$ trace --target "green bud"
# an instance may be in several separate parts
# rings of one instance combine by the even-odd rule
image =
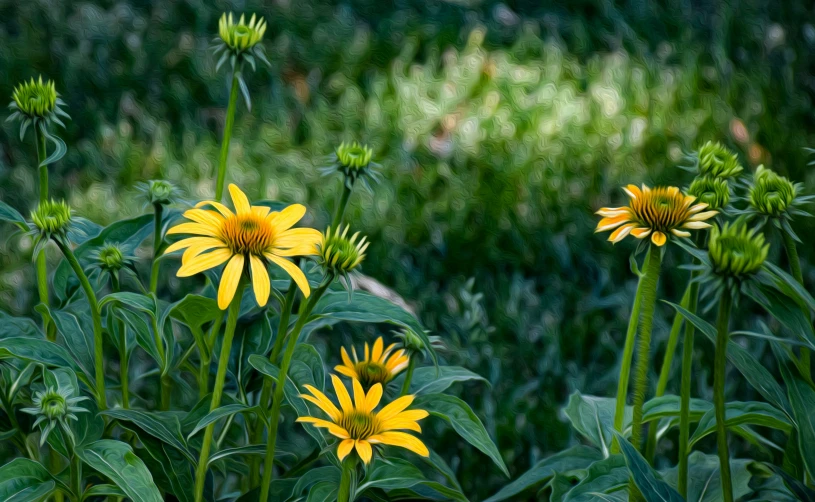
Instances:
[[[727,179],[708,176],[701,176],[694,179],[688,190],[688,194],[696,197],[697,201],[708,204],[708,209],[713,210],[720,210],[729,204],[730,197],[730,191]]]
[[[401,340],[402,347],[407,350],[411,354],[416,354],[422,352],[425,348],[425,344],[419,335],[413,330],[409,328],[405,328],[399,331],[394,332],[395,336]]]
[[[41,235],[50,236],[56,234],[64,234],[71,222],[71,208],[63,201],[57,201],[53,200],[41,202],[35,211],[31,213],[32,221],[39,231]]]
[[[322,242],[317,245],[318,249],[318,262],[326,271],[330,271],[337,275],[345,275],[357,267],[365,259],[365,252],[369,244],[363,236],[358,242],[359,232],[356,232],[350,239],[347,236],[350,226],[346,226],[342,233],[338,230],[334,231],[329,227],[323,235]]]
[[[770,245],[766,241],[764,235],[756,228],[748,229],[745,219],[740,219],[732,223],[727,223],[722,227],[714,225],[709,233],[708,254],[715,274],[724,277],[742,279],[755,273],[761,268],[767,257]]]
[[[698,150],[698,164],[699,174],[720,178],[729,178],[738,176],[743,170],[735,153],[722,145],[721,143],[708,141]]]
[[[357,180],[361,179],[365,188],[370,192],[372,191],[369,181],[376,183],[380,182],[381,176],[378,172],[379,165],[372,161],[373,155],[373,149],[366,145],[362,145],[358,142],[348,143],[343,142],[336,149],[332,158],[330,166],[319,168],[323,175],[330,175],[336,172],[342,173],[345,179],[344,183],[347,188],[351,189]]]
[[[797,186],[785,177],[759,165],[754,176],[753,183],[749,189],[748,200],[752,209],[763,215],[777,217],[785,213],[793,204],[797,195]]]
[[[347,144],[343,142],[336,150],[337,157],[341,165],[346,168],[355,169],[359,170],[367,166],[371,161],[373,153],[372,149],[366,145],[361,145],[357,142]]]
[[[121,269],[125,264],[125,257],[118,245],[105,243],[99,250],[97,257],[98,264],[101,269],[108,271],[116,271]]]
[[[150,205],[168,205],[177,201],[178,197],[178,190],[174,184],[165,180],[150,180],[145,183],[140,183],[138,189],[142,194],[143,199]]]
[[[24,82],[16,87],[13,92],[13,101],[18,111],[30,118],[45,118],[55,111],[57,103],[57,95],[54,82],[47,80],[44,83],[41,75],[36,82],[33,78],[28,82]]]
[[[65,388],[55,388],[50,386],[44,390],[35,393],[33,400],[33,407],[20,409],[23,412],[37,417],[34,426],[43,424],[40,445],[44,444],[52,430],[59,425],[66,436],[73,441],[73,435],[67,420],[79,420],[75,413],[89,412],[76,404],[88,398],[82,396],[72,397],[73,390]]]
[[[259,18],[253,14],[248,25],[246,24],[244,15],[241,15],[238,23],[234,23],[234,18],[232,12],[227,15],[225,12],[220,19],[219,24],[219,35],[222,41],[232,50],[240,52],[251,48],[261,41],[268,25],[263,17]]]

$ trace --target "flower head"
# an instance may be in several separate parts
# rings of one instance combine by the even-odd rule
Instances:
[[[369,243],[364,236],[358,240],[359,232],[354,233],[349,239],[347,236],[350,226],[349,224],[343,229],[333,230],[329,227],[321,236],[321,240],[316,245],[316,252],[320,266],[336,275],[346,275],[358,266],[364,259]]]
[[[336,375],[332,375],[332,382],[340,405],[340,409],[321,391],[309,385],[305,386],[311,395],[302,394],[300,397],[316,405],[328,416],[329,420],[312,417],[298,417],[297,422],[311,423],[316,427],[325,428],[331,434],[341,439],[338,449],[338,456],[341,461],[355,449],[365,464],[369,463],[373,455],[372,445],[390,445],[402,447],[425,457],[429,456],[429,451],[420,439],[403,431],[409,430],[421,433],[421,426],[416,422],[428,416],[428,412],[423,410],[405,410],[414,401],[414,396],[408,395],[399,398],[375,412],[374,409],[379,405],[383,392],[382,384],[376,383],[366,394],[360,382],[356,378],[352,381],[354,397],[353,402],[342,382]]]
[[[139,183],[137,188],[141,193],[142,198],[150,205],[161,205],[166,206],[178,201],[179,195],[179,189],[171,182],[164,180],[148,180],[150,181]]]
[[[44,444],[52,430],[59,424],[66,435],[73,440],[73,434],[66,420],[78,420],[75,413],[89,411],[75,404],[89,398],[80,396],[73,398],[73,391],[66,388],[47,387],[44,391],[37,392],[34,396],[33,403],[34,407],[21,409],[26,413],[37,416],[34,426],[45,423],[41,436],[40,445]]]
[[[631,199],[628,207],[610,208],[603,208],[596,212],[603,217],[594,232],[614,230],[608,240],[614,243],[618,242],[630,234],[641,240],[650,235],[652,243],[658,246],[664,245],[670,233],[678,237],[689,237],[690,233],[685,229],[700,229],[710,227],[705,221],[716,215],[717,211],[703,211],[709,204],[702,202],[694,204],[696,197],[689,195],[684,195],[675,187],[657,187],[653,189],[643,185],[641,189],[632,184],[623,189]]]
[[[708,246],[708,254],[713,272],[720,277],[742,279],[755,273],[761,268],[768,255],[769,245],[765,240],[764,235],[756,228],[748,229],[745,219],[740,219],[732,223],[725,223],[724,227],[714,226],[710,232]]]
[[[214,201],[204,201],[184,213],[185,218],[193,221],[180,224],[170,229],[167,234],[191,234],[196,236],[181,240],[169,246],[165,253],[186,249],[182,257],[182,265],[177,273],[177,277],[188,277],[228,262],[224,269],[218,291],[218,304],[221,309],[226,309],[232,300],[245,267],[249,272],[258,305],[265,306],[270,293],[270,280],[266,265],[273,263],[283,269],[294,281],[307,298],[310,293],[310,287],[303,271],[286,258],[316,254],[315,247],[322,235],[317,230],[306,228],[290,228],[305,215],[306,208],[299,204],[293,204],[279,212],[271,212],[267,206],[251,206],[245,194],[235,184],[229,184],[229,190],[235,209],[234,213],[221,203]],[[200,209],[208,204],[217,210]]]
[[[372,351],[366,341],[364,349],[364,358],[360,361],[354,347],[352,347],[353,362],[345,348],[341,348],[342,365],[335,366],[335,371],[341,374],[357,380],[362,384],[365,389],[377,384],[385,385],[407,367],[410,359],[405,350],[401,349],[394,351],[396,344],[392,344],[383,349],[384,345],[381,336],[374,342]]]
[[[728,204],[730,200],[730,189],[727,179],[709,176],[700,176],[693,180],[688,190],[688,195],[694,196],[698,202],[708,204],[707,209],[720,211],[725,208]]]
[[[748,200],[751,208],[756,212],[762,215],[772,217],[779,217],[786,213],[794,203],[801,185],[793,183],[788,179],[761,165],[757,169],[753,178],[753,184],[749,187]]]
[[[331,163],[326,167],[320,169],[324,176],[337,172],[341,173],[344,177],[346,186],[350,189],[358,179],[362,180],[363,184],[368,191],[372,190],[369,182],[378,183],[380,179],[378,170],[380,166],[372,161],[373,151],[369,146],[357,142],[349,143],[342,142],[336,149],[331,159]]]
[[[261,41],[267,29],[267,23],[263,17],[258,18],[256,14],[252,15],[248,25],[243,14],[236,24],[232,12],[228,14],[224,13],[219,21],[219,37],[215,37],[214,52],[217,56],[221,52],[221,56],[216,66],[216,72],[228,59],[233,70],[238,69],[239,64],[246,60],[255,70],[255,58],[259,59],[267,65],[271,66],[267,58]]]
[[[95,259],[98,267],[104,271],[113,272],[117,271],[130,264],[131,261],[129,257],[126,257],[119,244],[111,243],[106,243],[98,249],[95,254]]]
[[[700,175],[721,178],[730,178],[738,176],[743,170],[735,153],[722,145],[721,143],[708,141],[698,151],[698,171]]]
[[[42,76],[36,80],[32,79],[28,82],[24,82],[16,86],[13,91],[12,100],[9,106],[13,113],[8,117],[9,121],[21,118],[20,138],[24,137],[26,129],[32,124],[36,127],[42,127],[46,124],[52,122],[64,127],[64,123],[58,117],[71,118],[68,114],[60,108],[66,104],[59,98],[54,82],[49,80],[43,81]]]
[[[55,235],[64,235],[67,231],[68,227],[71,222],[71,208],[63,201],[57,201],[53,200],[41,202],[31,214],[31,219],[41,236],[48,238]]]

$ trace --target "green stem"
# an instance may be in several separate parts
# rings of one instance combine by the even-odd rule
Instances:
[[[331,228],[337,230],[342,223],[343,217],[349,201],[354,186],[348,187],[348,180],[342,179],[343,192],[336,208],[332,223]]]
[[[68,441],[68,446],[70,450],[70,465],[69,469],[70,473],[70,488],[76,497],[76,501],[80,501],[82,499],[83,491],[83,484],[82,480],[83,476],[82,469],[82,461],[76,453],[74,444],[72,439]]]
[[[404,381],[401,389],[400,396],[405,396],[409,391],[412,380],[413,373],[414,373],[416,357],[419,354],[412,354],[409,360],[409,364],[407,368]]]
[[[295,282],[291,280],[281,310],[281,314],[276,339],[270,357],[270,363],[276,364],[283,347],[285,339],[287,338],[288,326],[293,305],[297,289]],[[268,409],[269,403],[272,396],[273,385],[272,380],[268,378],[264,378],[261,393],[258,402],[258,408]],[[257,456],[252,456],[250,463],[250,487],[253,488],[257,486],[260,480],[259,478],[260,460]],[[251,444],[258,444],[262,439],[263,432],[265,425],[264,421],[259,417],[255,424],[252,436]]]
[[[719,303],[719,309],[717,319],[717,334],[714,359],[714,407],[716,422],[717,444],[722,484],[723,502],[733,502],[733,496],[727,438],[725,399],[726,357],[729,338],[729,324],[732,300],[729,290],[724,289]]]
[[[353,489],[356,479],[358,459],[355,453],[350,453],[342,463],[341,478],[338,493],[337,502],[350,502]]]
[[[655,394],[655,398],[662,397],[666,390],[672,367],[672,363],[676,350],[683,321],[683,317],[677,312],[674,318],[665,351]],[[649,429],[648,439],[646,445],[646,453],[645,458],[652,465],[656,449],[658,428],[655,422]],[[691,284],[688,284],[681,300],[680,305],[687,310],[689,303]]]
[[[105,410],[107,407],[105,391],[103,345],[103,336],[101,316],[95,292],[76,257],[68,244],[61,238],[54,238],[55,241],[73,270],[79,281],[87,297],[91,312],[93,328],[94,340],[95,384],[98,397],[98,405],[100,410]]]
[[[212,353],[215,338],[220,331],[220,328],[223,322],[223,315],[216,317],[210,329],[209,336],[204,341],[207,347],[200,347],[199,350],[200,361],[198,381],[199,387],[199,399],[203,398],[207,395],[209,387],[209,378]]]
[[[158,318],[151,318],[154,337],[154,342],[156,346],[160,361],[160,410],[165,411],[169,410],[171,385],[171,380],[169,374],[169,366],[164,345],[161,327],[158,324]]]
[[[222,141],[217,176],[215,201],[220,201],[222,200],[229,148],[234,122],[238,92],[238,73],[237,69],[233,73],[228,106],[226,114],[226,121]]]
[[[800,260],[796,244],[792,236],[787,231],[781,231],[783,237],[784,245],[788,259],[791,273],[797,282],[802,285],[804,284]],[[812,384],[811,365],[811,352],[809,348],[805,347],[800,347],[800,371],[806,382]],[[806,319],[810,319],[810,315],[807,309],[803,309],[804,315]]]
[[[227,322],[221,348],[210,408],[210,412],[217,409],[221,401],[235,329],[240,311],[240,307],[244,286],[243,280],[242,280],[228,309]],[[203,495],[209,457],[209,453],[214,430],[214,422],[206,427],[196,472],[195,489],[195,501],[200,502],[204,499]]]
[[[47,202],[49,190],[48,177],[48,170],[47,166],[40,165],[46,158],[46,138],[35,125],[34,130],[37,153],[39,177],[39,199],[40,203]],[[48,282],[46,253],[44,247],[38,254],[36,258],[37,283],[40,302],[47,307],[50,305]],[[48,340],[52,342],[56,340],[56,326],[45,318],[44,321],[44,330]]]
[[[160,265],[159,259],[163,241],[162,230],[163,206],[160,204],[154,204],[154,228],[153,251],[153,258],[151,266],[150,284],[149,285],[151,292],[155,294],[157,289]]]
[[[46,136],[39,131],[37,125],[34,129],[35,138],[37,149],[39,180],[39,196],[40,203],[46,202],[48,198],[49,188],[49,175],[47,165],[42,165],[42,163],[46,158]]]
[[[643,407],[647,390],[651,335],[657,292],[657,288],[661,262],[661,249],[652,244],[650,256],[646,264],[645,275],[643,279],[643,291],[641,311],[641,318],[639,323],[637,341],[637,359],[635,368],[633,409],[631,441],[633,446],[639,450],[641,442]]]
[[[129,360],[127,348],[127,341],[125,327],[123,320],[115,317],[111,311],[110,315],[115,318],[118,334],[120,362],[120,380],[122,395],[122,405],[123,409],[129,409]],[[115,294],[120,291],[120,284],[118,271],[112,271],[110,275],[112,290]]]
[[[621,433],[623,432],[627,395],[634,350],[634,345],[639,319],[643,289],[643,277],[640,275],[635,295],[629,320],[623,351],[623,356],[620,369],[616,399],[614,422],[614,429]],[[620,453],[620,448],[615,437],[612,443],[611,453]],[[651,249],[649,248],[645,260],[646,264],[650,260]]]
[[[307,303],[299,313],[297,321],[290,335],[282,361],[274,392],[272,408],[270,414],[270,423],[267,438],[267,446],[265,456],[263,477],[261,483],[261,490],[259,502],[267,502],[273,474],[275,448],[281,408],[284,395],[284,390],[290,364],[300,333],[307,321],[313,308],[333,280],[333,276],[329,275],[317,289],[313,291]]]
[[[690,402],[693,373],[693,359],[695,328],[694,323],[686,322],[683,350],[680,398],[679,449],[678,490],[683,497],[687,497],[687,492],[690,446]],[[687,310],[692,313],[696,312],[698,304],[699,292],[699,282],[690,282],[691,291]],[[696,277],[696,272],[692,277]]]

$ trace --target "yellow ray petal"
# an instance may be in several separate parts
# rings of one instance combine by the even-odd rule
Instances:
[[[370,361],[370,348],[368,343],[366,342],[365,341],[364,348],[364,360],[366,361]]]
[[[358,440],[355,442],[356,450],[357,452],[365,464],[369,463],[372,457],[372,449],[371,444],[364,440]]]
[[[364,409],[365,403],[365,393],[360,382],[356,379],[352,379],[352,385],[354,397],[354,404],[356,409],[360,410]]]
[[[384,407],[376,416],[381,420],[387,420],[395,416],[407,408],[414,400],[414,395],[406,395],[401,397],[400,397]]]
[[[289,229],[301,219],[306,214],[306,207],[300,204],[292,204],[281,211],[276,215],[270,219],[271,224],[274,226],[277,233],[282,233]]]
[[[222,264],[232,256],[231,250],[222,248],[196,257],[180,267],[177,273],[177,277],[188,277]]]
[[[353,449],[355,444],[355,440],[351,439],[346,439],[341,441],[339,445],[337,454],[340,461],[342,461]]]
[[[302,423],[312,423],[316,427],[326,428],[332,435],[342,439],[348,439],[350,436],[345,429],[331,422],[325,420],[312,417],[300,417],[295,421]]]
[[[195,205],[196,208],[200,208],[206,205],[210,205],[220,212],[224,217],[228,218],[234,216],[234,213],[228,208],[224,205],[219,202],[215,201],[202,201]]]
[[[191,209],[183,212],[184,217],[198,223],[219,227],[223,224],[224,218],[216,212],[202,209]]]
[[[636,227],[636,223],[629,223],[618,228],[613,232],[612,232],[607,240],[615,244],[623,239]]]
[[[394,349],[395,348],[397,344],[396,343],[392,343],[384,350],[382,356],[382,360],[384,361]],[[398,357],[399,353],[397,351],[397,354],[393,357]]]
[[[667,240],[667,238],[665,234],[661,232],[657,231],[658,232],[654,232],[651,236],[651,239],[652,243],[658,246],[663,246]]]
[[[363,410],[367,413],[371,413],[378,405],[382,397],[383,393],[383,389],[381,383],[377,383],[370,388],[363,404]]]
[[[328,413],[325,408],[323,408],[324,403],[315,397],[303,394],[304,395],[300,395],[301,398],[314,404],[324,411],[328,414]],[[332,420],[336,420],[338,419],[340,415],[337,415],[338,418],[334,418],[332,415]]]
[[[595,214],[605,217],[616,217],[622,215],[630,214],[630,211],[628,207],[610,208],[604,207],[595,212]]]
[[[717,215],[719,211],[705,211],[707,212],[702,212],[694,215],[689,218],[690,221],[703,221],[711,218]]]
[[[164,251],[164,254],[168,254],[194,245],[202,244],[214,243],[216,246],[224,244],[220,240],[210,237],[191,237],[183,239],[172,244]]]
[[[337,407],[333,403],[323,392],[308,384],[304,384],[304,386],[314,397],[319,402],[318,406],[336,422],[341,418],[341,413]]]
[[[276,236],[274,244],[276,248],[289,248],[302,246],[315,245],[322,241],[322,234],[317,230],[310,228],[294,228],[281,232]]]
[[[605,218],[601,219],[596,228],[594,233],[610,230],[630,221],[631,217],[627,214],[609,218]]]
[[[215,242],[208,242],[195,244],[187,248],[187,249],[182,256],[182,265],[189,263],[189,261],[195,258],[203,253],[212,249],[224,248],[228,247],[225,244],[218,240],[213,238],[201,238],[204,239],[210,239]]]
[[[303,294],[304,297],[308,298],[310,294],[310,287],[304,273],[294,264],[290,261],[276,256],[270,253],[266,253],[265,257],[282,268],[287,272],[295,282]]]
[[[403,419],[396,417],[380,423],[380,430],[384,431],[401,430],[410,430],[421,433],[422,431],[421,427],[416,421]]]
[[[639,187],[636,186],[636,185],[630,184],[622,189],[633,199],[637,199],[637,198],[642,196],[642,192]]]
[[[252,213],[260,217],[261,218],[266,218],[270,212],[270,208],[266,206],[252,206],[251,209]]]
[[[219,233],[219,228],[209,225],[198,223],[182,223],[171,228],[167,231],[167,235],[180,234],[190,234],[214,237],[218,237]]]
[[[690,237],[690,232],[684,231],[677,229],[672,229],[670,232],[679,237]]]
[[[345,347],[341,347],[341,358],[345,366],[346,366],[353,369],[354,365],[351,360],[349,356]]]
[[[684,228],[691,229],[702,229],[711,227],[712,226],[708,223],[700,221],[690,221],[681,226]]]
[[[333,385],[339,402],[343,413],[349,413],[353,412],[354,408],[349,395],[346,389],[341,380],[337,376],[332,374],[331,376]]]
[[[262,307],[266,305],[270,292],[270,279],[265,265],[261,259],[254,255],[250,255],[251,275],[254,293],[259,306]]]
[[[372,352],[371,356],[371,360],[375,362],[381,362],[381,358],[383,351],[384,344],[382,337],[378,337],[374,343]]]
[[[348,377],[356,379],[359,377],[356,371],[352,368],[346,366],[338,365],[334,368],[336,372]]]
[[[643,227],[637,228],[636,228],[630,231],[631,235],[639,239],[645,238],[646,237],[650,234],[652,230],[648,228]]]
[[[367,439],[372,443],[379,443],[402,447],[414,452],[422,456],[429,457],[429,452],[426,446],[416,437],[403,432],[390,431],[371,436]]]
[[[247,197],[235,184],[230,184],[228,186],[231,198],[236,211],[238,215],[251,213],[251,207]]]
[[[235,254],[224,269],[218,290],[218,305],[221,310],[226,310],[233,299],[242,275],[245,260],[242,254]]]
[[[394,417],[390,420],[408,420],[417,421],[425,418],[429,416],[428,412],[424,410],[405,410]]]

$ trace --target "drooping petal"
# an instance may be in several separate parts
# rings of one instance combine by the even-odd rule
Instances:
[[[182,265],[177,272],[177,277],[188,277],[222,264],[232,256],[231,250],[223,248],[217,249],[207,254],[200,255]]]
[[[623,239],[636,227],[636,223],[630,223],[620,227],[610,234],[608,240],[615,244]]]
[[[596,228],[594,232],[601,232],[613,229],[621,225],[630,221],[630,215],[626,214],[610,218],[605,218],[601,219]]]
[[[679,237],[690,237],[690,232],[684,231],[677,229],[672,229],[670,232]]]
[[[351,439],[346,439],[341,441],[338,447],[337,455],[341,462],[353,449],[355,444],[355,440]]]
[[[681,226],[683,227],[681,228],[694,229],[702,229],[711,227],[712,226],[708,223],[701,221],[690,221]]]
[[[605,217],[616,217],[622,215],[630,214],[630,209],[626,207],[612,208],[607,208],[605,207],[598,210],[595,214]]]
[[[651,239],[652,243],[658,246],[663,246],[667,240],[667,238],[665,234],[661,232],[657,231],[658,232],[654,232],[651,236]]]
[[[331,376],[333,385],[341,408],[344,414],[350,413],[354,410],[352,402],[350,396],[347,391],[341,380],[337,376],[332,374]]]
[[[282,268],[293,279],[301,291],[304,297],[308,298],[310,295],[310,287],[307,279],[302,271],[292,262],[274,255],[270,253],[266,253],[264,256],[271,261]]]
[[[221,310],[226,310],[229,306],[233,299],[241,278],[245,261],[244,256],[240,254],[235,254],[224,269],[218,291],[218,305]]]
[[[251,206],[244,192],[239,189],[235,184],[230,184],[228,186],[231,198],[236,211],[238,215],[251,213]]]
[[[366,465],[369,463],[372,457],[372,449],[371,444],[364,440],[357,440],[355,444],[356,450],[360,457]]]
[[[306,208],[301,204],[292,204],[281,211],[269,220],[275,228],[277,233],[281,233],[289,229],[301,219],[306,214]]]
[[[689,218],[690,221],[703,221],[711,218],[717,215],[719,211],[705,211],[707,212],[702,212],[694,215]]]
[[[408,420],[417,421],[425,418],[429,416],[429,413],[425,410],[405,410],[394,417],[390,420]]]
[[[421,433],[422,431],[421,427],[416,421],[403,419],[396,417],[380,423],[381,430],[385,431],[400,430],[410,430]]]
[[[212,249],[226,248],[226,245],[222,242],[213,238],[200,238],[203,239],[209,239],[209,241],[195,244],[187,248],[187,249],[182,256],[182,265],[186,264],[190,261],[203,253]]]
[[[281,232],[276,236],[274,244],[276,248],[289,248],[314,245],[322,241],[322,233],[312,228],[295,228]]]
[[[640,228],[636,228],[632,230],[631,231],[631,235],[635,237],[635,238],[642,239],[648,236],[653,231],[649,228],[641,227]]]
[[[265,265],[261,259],[254,255],[250,255],[251,275],[254,293],[259,306],[262,307],[266,305],[270,292],[270,279]]]

